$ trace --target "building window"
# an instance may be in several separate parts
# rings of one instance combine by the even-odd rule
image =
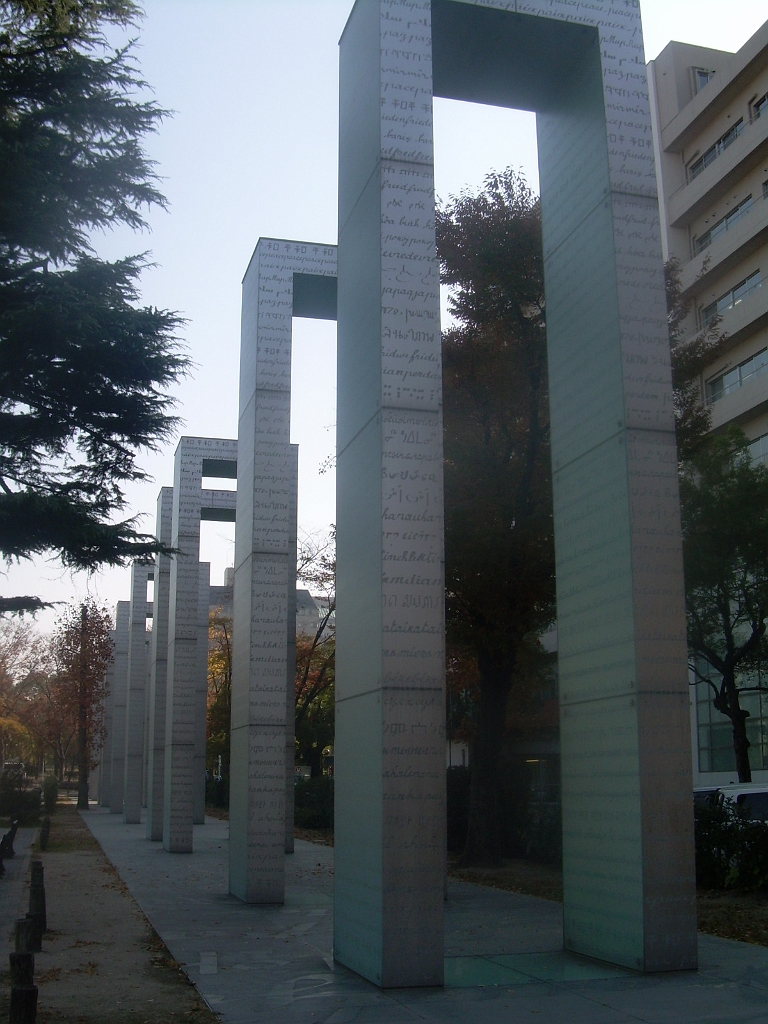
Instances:
[[[768,114],[768,93],[767,93],[752,104],[752,119],[754,120],[764,115]]]
[[[710,304],[702,308],[700,315],[702,326],[705,326],[715,318],[741,302],[761,287],[761,279],[760,270],[758,269]]]
[[[689,182],[693,180],[742,134],[745,125],[742,118],[730,127],[721,137],[698,158],[688,166],[688,178]]]
[[[736,367],[714,378],[707,383],[707,398],[708,404],[714,403],[726,395],[748,383],[768,370],[768,349],[763,349]]]
[[[768,434],[764,434],[753,441],[749,444],[748,449],[751,460],[757,464],[768,465]]]
[[[694,94],[698,93],[711,79],[715,73],[714,71],[702,68],[694,67],[692,69],[694,90]]]
[[[750,195],[719,220],[709,229],[701,235],[695,238],[693,242],[693,256],[701,252],[736,223],[750,212],[753,204],[752,194]]]

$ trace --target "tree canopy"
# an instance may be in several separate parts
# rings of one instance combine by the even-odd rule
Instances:
[[[750,713],[741,706],[741,694],[764,689],[760,672],[768,665],[768,642],[765,619],[768,614],[768,469],[751,462],[743,434],[734,427],[727,434],[713,437],[692,456],[681,475],[681,493],[688,644],[696,680],[710,687],[714,707],[731,721],[739,782],[751,782],[747,720]]]
[[[742,706],[742,695],[764,690],[759,671],[767,652],[764,618],[768,610],[766,583],[768,568],[764,538],[768,476],[764,467],[752,465],[743,433],[733,425],[725,435],[711,434],[711,407],[702,401],[700,382],[709,367],[726,350],[727,338],[720,330],[721,317],[716,317],[690,335],[681,329],[691,307],[680,289],[680,263],[672,258],[665,267],[680,483],[689,660],[695,685],[706,685],[711,692],[713,708],[730,720],[736,767],[740,781],[751,781],[748,710]]]
[[[30,623],[13,619],[0,619],[0,777],[3,773],[4,765],[12,751],[14,758],[29,746],[30,735],[24,720],[30,681],[35,677],[41,675],[47,660],[45,643]]]
[[[454,287],[449,305],[458,324],[443,334],[443,375],[447,642],[477,662],[479,689],[473,748],[469,830],[464,855],[465,864],[497,863],[501,852],[499,808],[499,758],[509,699],[522,653],[554,619],[554,553],[549,442],[549,421],[539,202],[521,177],[510,170],[488,176],[480,193],[465,192],[437,210],[436,230],[442,282]]]
[[[58,671],[62,704],[77,722],[78,809],[88,810],[88,780],[90,769],[95,766],[94,753],[103,743],[103,725],[104,703],[107,690],[106,672],[113,660],[114,646],[111,615],[91,599],[78,605],[69,605],[60,619],[52,639],[52,652]]]
[[[129,0],[6,0],[0,3],[0,553],[8,561],[52,552],[67,566],[85,569],[125,563],[158,550],[156,538],[138,531],[134,520],[114,521],[125,506],[124,485],[147,476],[136,460],[140,449],[154,449],[171,436],[177,423],[168,390],[189,367],[177,336],[182,320],[173,312],[138,305],[138,279],[148,260],[141,254],[110,262],[98,258],[92,244],[93,233],[119,223],[142,228],[147,207],[165,204],[142,142],[166,114],[154,101],[138,98],[145,87],[128,46],[116,51],[107,44],[106,29],[133,25],[141,11]],[[39,597],[0,597],[0,612],[33,610],[43,604]]]
[[[231,704],[232,684],[232,619],[219,608],[209,611],[207,687],[206,740],[206,768],[211,777],[219,775],[228,796],[230,772]]]
[[[296,753],[301,763],[311,764],[313,776],[322,773],[322,752],[325,747],[332,744],[334,736],[335,664],[335,587],[336,569],[335,546],[335,526],[327,534],[309,534],[299,539],[297,558],[297,580],[311,588],[320,603],[320,615],[315,629],[309,634],[297,631],[296,641],[295,688],[295,729]]]
[[[75,760],[80,767],[86,795],[88,772],[93,765],[93,754],[101,743],[107,668],[112,659],[111,621],[107,612],[90,600],[83,604],[68,606],[51,636],[41,636],[29,622],[10,618],[0,619],[0,771],[5,757],[11,750],[14,755],[38,764],[45,758],[52,759],[59,779],[63,778],[66,763]]]
[[[719,329],[722,318],[714,317],[691,336],[684,331],[682,326],[690,310],[690,303],[683,295],[680,283],[681,264],[672,257],[665,265],[665,278],[671,358],[671,366],[677,447],[679,460],[682,465],[699,447],[711,428],[711,409],[701,401],[700,382],[701,375],[722,352],[726,340]]]
[[[462,678],[473,674],[466,658],[477,667],[474,712],[465,716],[473,732],[471,805],[465,864],[493,864],[500,856],[499,798],[500,754],[505,728],[520,717],[528,681],[523,666],[538,662],[539,636],[555,618],[555,587],[543,268],[539,202],[521,177],[509,170],[487,176],[483,190],[462,193],[437,210],[436,227],[442,282],[453,288],[449,305],[458,325],[443,334],[446,587],[446,624],[450,663]],[[722,344],[717,321],[691,339],[680,330],[688,310],[679,286],[679,267],[671,262],[666,269],[676,427],[681,464],[690,459],[710,429],[710,413],[701,407],[698,382],[701,369],[715,358]]]

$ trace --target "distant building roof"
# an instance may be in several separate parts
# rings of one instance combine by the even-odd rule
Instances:
[[[304,615],[311,614],[316,618],[318,617],[319,609],[316,601],[311,594],[309,590],[296,588],[296,607],[297,615],[302,614]]]

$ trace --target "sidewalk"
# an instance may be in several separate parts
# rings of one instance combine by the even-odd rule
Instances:
[[[125,825],[120,817],[95,808],[83,817],[147,917],[207,1001],[227,1024],[403,1024],[418,1021],[495,1024],[534,1020],[542,1024],[738,1024],[768,1024],[768,948],[700,935],[700,971],[645,977],[562,952],[560,904],[450,880],[446,908],[446,988],[425,990],[380,990],[332,961],[332,849],[299,841],[288,863],[286,902],[282,907],[248,907],[227,894],[228,823],[212,819],[195,828],[193,856],[170,855],[145,839],[144,825]]]

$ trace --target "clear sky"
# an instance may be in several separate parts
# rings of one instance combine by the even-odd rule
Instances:
[[[335,244],[336,224],[338,42],[353,0],[145,0],[146,17],[138,32],[141,69],[160,105],[176,112],[147,143],[158,168],[170,210],[150,212],[151,232],[137,235],[122,229],[95,241],[100,254],[110,258],[150,250],[156,265],[143,279],[143,302],[182,312],[189,321],[183,333],[196,368],[177,391],[183,434],[236,438],[241,278],[260,235]],[[333,453],[335,440],[335,324],[298,320],[294,322],[292,440],[300,445],[299,526],[309,531],[326,529],[335,519],[333,472],[319,474],[320,463]],[[436,191],[443,199],[467,186],[478,187],[490,169],[521,168],[534,188],[537,184],[534,115],[440,100],[435,102]],[[736,51],[767,18],[764,0],[641,0],[647,60],[654,58],[671,39]],[[89,592],[111,604],[129,598],[129,570],[111,570],[90,578],[65,572],[55,563],[39,562],[13,567],[1,584],[3,593],[35,593],[52,600],[73,601]],[[155,481],[129,489],[130,514],[145,513],[143,527],[153,532],[157,490],[172,483],[174,443],[159,453],[140,457]],[[200,556],[212,562],[212,582],[218,584],[233,555],[234,526],[205,523]],[[41,628],[49,628],[53,615],[39,616]]]

